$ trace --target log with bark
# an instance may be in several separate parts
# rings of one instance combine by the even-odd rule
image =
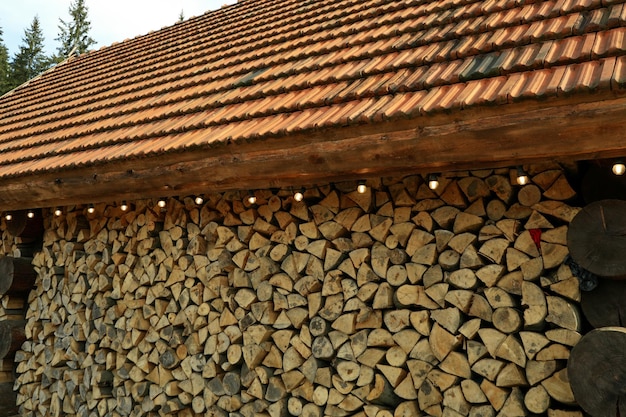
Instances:
[[[0,359],[2,359],[13,356],[17,350],[21,348],[26,339],[25,328],[26,320],[5,320],[0,322]]]
[[[577,402],[592,416],[604,417],[626,415],[626,362],[624,358],[624,347],[626,343],[626,329],[619,327],[607,327],[593,330],[584,336],[576,346],[572,349],[567,368],[572,391]]]
[[[16,258],[8,256],[0,256],[0,295],[23,295],[32,289],[37,275],[32,264],[32,259],[28,258]]]

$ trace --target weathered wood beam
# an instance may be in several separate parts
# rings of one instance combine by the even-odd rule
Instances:
[[[215,191],[256,189],[342,181],[369,177],[501,167],[541,161],[571,161],[626,156],[626,141],[622,140],[625,126],[626,98],[612,98],[583,104],[560,100],[539,105],[535,102],[482,108],[403,121],[349,127],[309,134],[216,146],[187,152],[137,160],[122,161],[88,168],[73,169],[56,173],[4,180],[0,184],[0,210],[10,210],[37,207],[51,207],[82,203],[175,195],[188,195]]]

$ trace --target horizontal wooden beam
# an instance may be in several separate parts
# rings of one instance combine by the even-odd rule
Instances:
[[[164,196],[182,196],[217,191],[258,189],[335,182],[361,178],[501,167],[541,161],[569,161],[626,156],[626,117],[626,97],[612,98],[604,100],[578,103],[562,100],[551,102],[497,106],[400,121],[362,125],[301,135],[222,145],[210,148],[137,160],[122,161],[91,167],[0,181],[0,210],[9,210],[137,199]]]

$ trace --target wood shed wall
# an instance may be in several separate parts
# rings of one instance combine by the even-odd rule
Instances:
[[[354,192],[355,183],[307,188],[304,202],[295,202],[291,190],[256,191],[257,204],[249,204],[244,193],[207,194],[201,207],[192,198],[170,199],[162,210],[152,201],[134,201],[126,213],[116,205],[98,205],[92,215],[83,207],[68,207],[62,216],[47,216],[43,248],[32,260],[39,274],[27,314],[27,341],[16,357],[18,401],[22,416],[98,415],[323,416],[520,416],[544,413],[553,416],[582,416],[571,394],[565,369],[568,353],[580,336],[578,283],[565,262],[567,226],[579,209],[569,206],[576,196],[559,167],[531,166],[531,185],[517,186],[512,168],[443,175],[436,193],[431,191],[420,176],[369,181],[366,194]]]

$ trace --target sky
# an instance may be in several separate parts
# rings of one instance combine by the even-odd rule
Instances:
[[[91,36],[96,42],[92,50],[141,35],[175,24],[182,10],[185,19],[201,15],[208,11],[219,9],[223,5],[234,4],[237,0],[85,0],[88,10],[88,16],[91,23]],[[35,15],[38,15],[45,40],[45,54],[50,55],[56,53],[59,19],[70,21],[69,8],[72,0],[0,0],[0,27],[3,32],[2,40],[9,51],[10,57],[14,56],[22,42],[24,30],[30,26]]]

